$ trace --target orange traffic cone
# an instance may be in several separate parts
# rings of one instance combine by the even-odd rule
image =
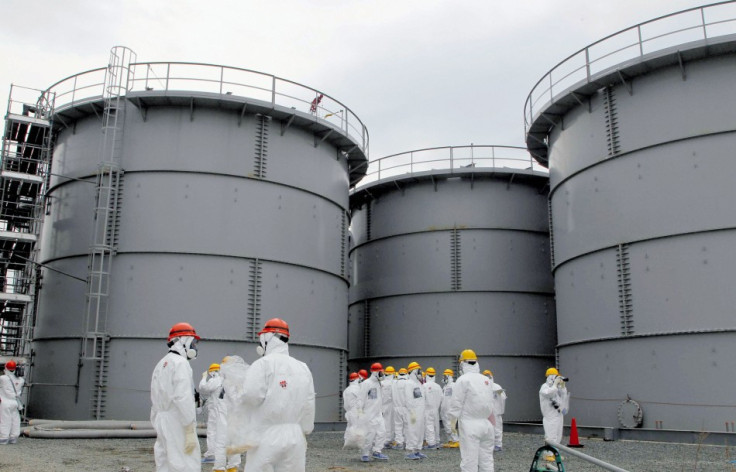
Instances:
[[[585,445],[580,444],[578,434],[576,420],[575,418],[572,418],[571,424],[570,437],[570,441],[567,446],[575,448],[581,448]]]

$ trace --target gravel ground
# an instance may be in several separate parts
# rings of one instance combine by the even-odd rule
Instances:
[[[0,470],[11,472],[32,472],[43,471],[66,472],[92,471],[119,472],[127,469],[131,472],[154,471],[153,447],[154,439],[45,440],[21,437],[17,445],[0,445]],[[628,441],[606,442],[594,439],[580,439],[585,447],[579,451],[631,471],[717,471],[736,472],[736,466],[728,461],[736,459],[736,447]],[[357,450],[342,450],[342,432],[319,432],[308,436],[307,472],[347,472],[366,471],[377,472],[400,471],[459,471],[460,454],[458,449],[445,449],[425,451],[429,458],[421,461],[405,461],[403,451],[391,450],[385,452],[391,459],[387,462],[360,463]],[[528,471],[536,449],[542,445],[542,436],[513,433],[505,433],[504,438],[504,451],[495,454],[496,471]],[[573,457],[564,457],[564,464],[567,471],[599,471],[603,469]],[[203,465],[202,472],[210,472],[213,466]],[[205,440],[199,439],[203,448]]]

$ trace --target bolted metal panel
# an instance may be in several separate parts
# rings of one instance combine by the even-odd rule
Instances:
[[[355,167],[362,153],[346,156],[337,145],[345,141],[337,133],[317,139],[309,113],[293,112],[297,119],[283,127],[281,112],[271,115],[265,106],[248,111],[226,96],[207,101],[194,92],[190,100],[183,100],[179,91],[176,98],[159,97],[144,104],[139,97],[129,96],[120,164],[125,173],[115,259],[111,272],[107,330],[109,334],[104,409],[106,417],[146,419],[150,411],[150,373],[157,359],[165,354],[165,336],[173,322],[190,321],[202,337],[200,357],[192,363],[195,376],[230,353],[255,361],[255,335],[269,317],[281,317],[291,324],[291,353],[311,367],[317,390],[317,421],[338,421],[340,417],[339,390],[347,341],[348,287],[346,261],[349,161]],[[100,142],[99,121],[94,100],[78,106],[72,103],[60,111],[69,127],[59,129],[54,158],[56,172],[49,193],[51,203],[43,240],[42,263],[85,280],[94,214],[94,178]],[[32,407],[48,418],[87,419],[90,406],[100,409],[101,403],[90,396],[95,389],[95,365],[84,361],[77,376],[77,361],[83,328],[84,282],[45,268],[36,336],[36,365],[53,366],[37,370]]]
[[[736,138],[735,132],[691,139],[648,148],[607,161],[578,173],[554,189],[552,196],[552,222],[555,238],[555,261],[557,267],[573,257],[626,242],[643,240],[671,235],[736,227],[736,215],[731,202],[736,201],[736,189],[731,182],[736,166],[731,146]]]
[[[698,41],[622,63],[572,88],[545,106],[559,117],[558,123],[548,127],[552,225],[554,236],[555,279],[560,369],[571,378],[571,412],[581,424],[618,427],[617,408],[628,396],[642,405],[645,428],[724,432],[724,421],[730,421],[735,404],[730,393],[736,331],[732,318],[736,297],[730,286],[736,265],[731,246],[736,235],[736,214],[731,206],[736,196],[731,176],[735,174],[736,118],[733,108],[731,80],[736,59],[736,41],[729,37],[716,40]],[[540,109],[529,128],[529,146],[542,128]],[[547,152],[533,145],[541,160]],[[565,95],[579,100],[568,101]]]
[[[619,405],[629,397],[641,405],[643,412],[643,428],[706,431],[725,431],[724,422],[736,421],[734,398],[717,387],[728,384],[723,372],[733,372],[736,367],[736,350],[732,332],[672,336],[637,337],[568,346],[560,349],[560,367],[563,374],[570,377],[568,384],[572,396],[570,413],[582,424],[619,426],[617,411]]]
[[[456,175],[441,171],[385,179],[354,191],[351,197],[352,227],[355,245],[351,250],[353,281],[350,294],[349,351],[351,368],[361,368],[375,360],[401,367],[413,360],[442,369],[452,366],[461,350],[471,347],[490,364],[504,387],[512,391],[515,405],[507,410],[506,418],[517,420],[539,419],[538,405],[533,402],[541,381],[537,375],[554,362],[555,318],[549,251],[546,189],[547,175],[509,169],[477,169],[471,174]]]

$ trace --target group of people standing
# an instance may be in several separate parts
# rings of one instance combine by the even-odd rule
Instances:
[[[296,472],[305,470],[306,450],[306,436],[314,429],[315,401],[313,379],[308,366],[289,355],[288,343],[290,334],[288,324],[281,319],[275,318],[267,322],[259,335],[258,353],[261,357],[248,367],[239,356],[227,356],[221,364],[212,364],[199,386],[209,392],[208,399],[215,410],[212,439],[207,448],[213,448],[215,466],[213,470],[233,472],[238,469],[241,454],[246,453],[244,472]],[[171,328],[168,339],[169,352],[156,364],[151,381],[151,421],[157,433],[154,451],[157,472],[186,472],[201,471],[200,448],[196,430],[196,410],[193,386],[193,375],[189,361],[197,357],[199,336],[189,323],[178,323]],[[232,375],[224,374],[220,380],[220,373],[228,366]],[[233,420],[247,417],[246,422]]]
[[[486,370],[481,375],[476,354],[469,349],[462,352],[459,358],[461,374],[456,383],[452,369],[444,369],[442,387],[436,382],[436,370],[431,366],[423,372],[418,362],[412,362],[397,372],[391,365],[385,368],[379,363],[371,364],[370,375],[365,369],[350,374],[348,386],[343,393],[343,401],[347,423],[344,445],[360,448],[362,461],[389,460],[383,452],[384,448],[405,449],[407,461],[427,458],[422,449],[436,449],[441,447],[441,422],[448,440],[442,447],[460,448],[462,471],[493,470],[493,452],[502,450],[502,417],[507,396],[503,388],[494,382],[491,370]]]
[[[261,357],[249,366],[239,356],[226,356],[220,364],[211,364],[199,383],[198,390],[208,405],[207,451],[202,459],[198,440],[192,369],[188,362],[197,357],[199,336],[189,323],[178,323],[171,328],[167,344],[170,351],[156,364],[151,381],[151,421],[157,433],[154,451],[157,471],[201,471],[201,462],[214,462],[214,472],[234,472],[238,470],[242,453],[246,454],[244,472],[297,472],[305,470],[307,444],[305,437],[314,429],[315,395],[312,375],[307,365],[288,355],[289,327],[283,320],[275,318],[268,321],[259,335],[258,353]],[[383,448],[405,449],[407,461],[428,458],[421,450],[441,448],[441,422],[448,440],[442,447],[460,447],[462,472],[491,472],[494,468],[494,452],[502,451],[503,415],[507,396],[503,388],[495,383],[490,369],[481,372],[476,353],[468,348],[458,355],[460,377],[455,381],[452,369],[443,370],[443,387],[436,382],[436,371],[431,366],[423,372],[418,362],[396,370],[374,362],[369,369],[350,374],[348,386],[342,394],[346,420],[345,445],[360,448],[362,461],[388,461]],[[565,386],[566,379],[554,368],[549,368],[539,394],[546,440],[558,443],[562,440],[563,416],[567,412],[569,395]],[[14,442],[18,435],[16,423],[6,417],[6,409],[12,405],[17,416],[18,405],[7,399],[15,365],[9,361],[0,380],[0,441]],[[13,382],[14,393],[22,387],[22,382]]]

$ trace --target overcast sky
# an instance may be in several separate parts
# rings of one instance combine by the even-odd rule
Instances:
[[[0,98],[4,111],[11,83],[41,89],[75,73],[106,66],[111,46],[124,45],[136,51],[139,61],[180,61],[212,63],[261,71],[317,88],[346,104],[366,125],[370,134],[370,158],[376,159],[386,155],[426,147],[471,144],[524,145],[523,106],[532,86],[553,66],[572,53],[612,33],[659,16],[708,3],[694,0],[258,0],[195,1],[165,0],[0,0]]]

